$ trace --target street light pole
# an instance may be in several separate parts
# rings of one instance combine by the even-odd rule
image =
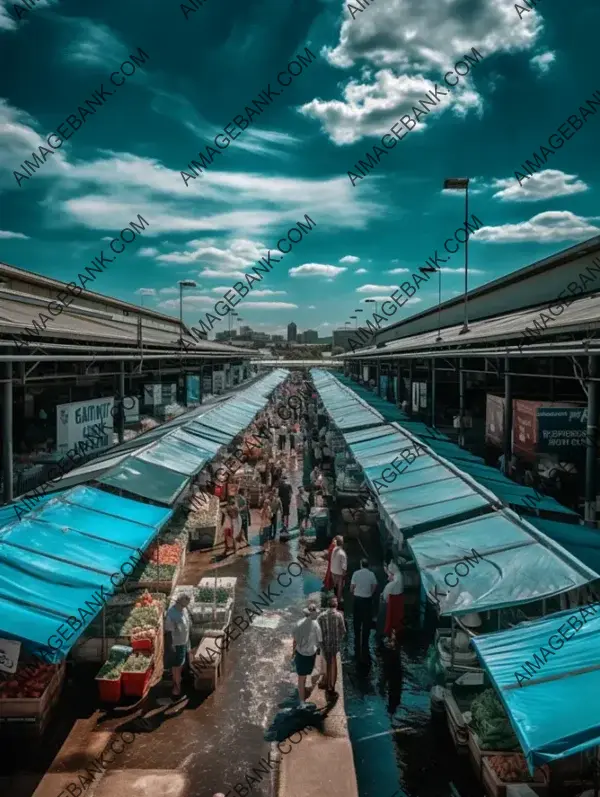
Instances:
[[[464,292],[464,320],[463,327],[460,334],[463,334],[469,331],[468,320],[468,305],[467,301],[468,287],[468,245],[469,237],[467,223],[468,225],[468,214],[469,202],[468,198],[469,184],[469,178],[446,178],[444,181],[444,190],[465,190],[465,231],[466,235],[465,248],[465,269]]]

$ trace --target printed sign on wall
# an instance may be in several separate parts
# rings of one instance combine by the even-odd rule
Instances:
[[[57,451],[62,454],[70,450],[74,450],[81,455],[97,450],[108,448],[112,443],[113,437],[113,417],[114,397],[110,397],[58,405],[56,409],[57,416]]]

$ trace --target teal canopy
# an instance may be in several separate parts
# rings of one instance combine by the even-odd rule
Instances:
[[[560,522],[535,517],[528,520],[531,524],[567,550],[594,571],[600,573],[600,535],[596,529],[576,524]]]
[[[572,590],[600,577],[597,573],[510,510],[502,510],[451,525],[410,539],[408,543],[417,563],[425,590],[438,605],[441,615],[456,615],[524,604]],[[456,566],[460,563],[460,572]]]
[[[0,636],[22,640],[28,650],[43,650],[56,661],[65,656],[89,623],[102,607],[105,596],[112,594],[116,587],[133,568],[140,555],[172,515],[170,510],[111,495],[93,488],[80,486],[62,494],[19,522],[13,522],[0,531]],[[80,625],[67,623],[68,618],[75,618]],[[128,562],[130,568],[122,570]]]
[[[484,635],[474,638],[472,642],[484,668],[488,673],[504,705],[532,772],[536,766],[565,758],[600,745],[600,716],[597,697],[600,692],[600,665],[597,660],[600,643],[600,604],[596,603],[584,607],[574,608],[534,622],[526,622],[509,631]]]

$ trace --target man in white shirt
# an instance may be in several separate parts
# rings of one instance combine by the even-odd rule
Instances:
[[[353,574],[350,587],[354,599],[353,612],[353,617],[355,648],[356,657],[368,658],[369,652],[369,636],[372,624],[373,606],[373,596],[377,588],[377,580],[374,574],[369,568],[367,559],[362,558],[360,564],[360,569]]]
[[[310,603],[304,611],[305,618],[296,624],[293,634],[293,652],[296,671],[298,678],[298,687],[299,699],[302,704],[305,700],[306,692],[306,677],[310,675],[314,668],[317,650],[322,643],[322,633],[321,628],[317,620],[318,616],[318,610],[316,604]]]
[[[347,570],[347,555],[343,548],[343,537],[339,534],[335,539],[336,546],[332,552],[331,561],[331,568],[330,570],[337,599],[340,605],[342,601],[342,596],[345,578]]]

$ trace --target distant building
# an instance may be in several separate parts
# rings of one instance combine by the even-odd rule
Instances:
[[[315,344],[319,342],[318,331],[314,330],[307,330],[302,333],[302,338],[303,338],[302,342],[306,344]]]
[[[355,343],[355,348],[357,339],[356,334],[356,330],[351,330],[346,328],[346,329],[333,330],[333,347],[339,346],[345,351],[349,351],[351,348],[349,344],[350,339],[354,339]]]
[[[275,334],[274,334],[270,336],[271,341],[275,343],[276,342],[285,342],[285,339],[283,335]]]
[[[292,321],[287,328],[287,340],[289,343],[293,343],[297,341],[297,325]]]

